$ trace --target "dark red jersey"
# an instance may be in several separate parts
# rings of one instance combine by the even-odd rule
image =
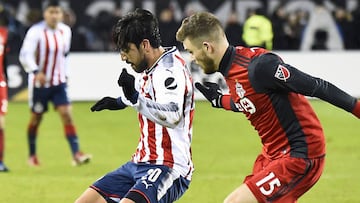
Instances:
[[[311,96],[320,98],[346,110],[351,112],[353,109],[357,100],[344,92],[330,83],[321,79],[312,77],[285,63],[276,55],[261,48],[256,48],[234,47],[230,46],[227,50],[220,64],[219,71],[224,77],[229,88],[230,95],[224,95],[222,99],[222,106],[226,109],[244,113],[260,136],[263,146],[263,154],[269,158],[274,159],[284,156],[288,156],[302,158],[312,158],[324,156],[325,152],[325,143],[324,134],[320,122],[305,96]]]
[[[6,44],[8,36],[8,31],[6,27],[0,27],[0,82],[1,82],[5,81],[5,76],[4,67],[5,63],[4,63],[6,51]]]

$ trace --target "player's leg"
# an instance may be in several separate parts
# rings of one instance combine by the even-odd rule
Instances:
[[[84,164],[89,162],[92,156],[88,154],[84,154],[80,149],[78,137],[74,122],[73,121],[71,109],[72,107],[66,93],[66,85],[62,84],[54,90],[52,99],[57,111],[59,114],[61,118],[64,128],[65,135],[69,144],[73,157],[73,164],[75,165],[79,165]]]
[[[5,164],[3,158],[4,158],[5,142],[4,127],[3,127],[5,123],[4,114],[3,116],[0,112],[0,172],[7,172],[9,170]]]
[[[38,133],[38,127],[39,127],[43,117],[43,114],[41,113],[36,113],[32,112],[30,118],[29,124],[28,125],[27,132],[29,151],[29,157],[28,162],[30,166],[38,166],[41,164],[40,163],[37,156],[36,148],[36,144]]]
[[[246,184],[242,184],[229,195],[228,195],[224,201],[224,203],[256,203],[258,202],[256,198]]]
[[[107,174],[99,179],[88,188],[76,201],[76,203],[103,203],[107,202],[110,203],[112,202],[117,203],[127,194],[130,189],[135,183],[134,178],[135,180],[134,173],[136,170],[136,164],[129,162],[117,169]]]
[[[48,109],[48,96],[49,92],[47,88],[33,88],[29,85],[29,105],[31,109],[31,114],[30,119],[27,130],[27,134],[29,150],[29,157],[28,162],[30,166],[39,166],[40,164],[37,156],[36,149],[36,142],[38,134],[38,129],[41,123],[43,116],[43,115]]]
[[[122,199],[120,203],[130,203],[134,202],[139,203],[170,203],[175,201],[179,199],[185,192],[189,188],[190,181],[183,177],[177,172],[175,170],[163,165],[137,165],[136,177],[138,177],[135,184],[126,195],[124,199]]]
[[[5,135],[4,131],[5,127],[5,115],[7,111],[8,102],[7,99],[7,87],[5,82],[3,80],[0,84],[0,172],[5,172],[9,171],[9,170],[5,164],[4,161],[5,141]]]
[[[263,160],[258,160],[255,164],[254,170],[252,175],[246,178],[245,183],[255,197],[260,202],[288,203],[292,203],[296,202],[298,198],[311,188],[318,180],[322,172],[322,164],[321,160],[317,161],[314,161],[310,159],[306,159],[290,157],[284,157],[278,159],[269,161]],[[263,166],[261,168],[257,166]]]
[[[92,188],[89,188],[84,191],[84,193],[74,202],[77,203],[107,203],[107,202],[104,198],[104,197],[99,194],[96,190]]]
[[[301,180],[300,180],[295,184],[294,185],[293,189],[288,192],[283,196],[278,199],[275,200],[274,203],[284,203],[282,202],[296,203],[298,198],[299,198],[314,186],[320,178],[322,174],[324,165],[325,163],[325,157],[320,157],[318,158],[308,159],[304,161],[305,165],[309,166],[306,168],[308,169],[303,175]]]

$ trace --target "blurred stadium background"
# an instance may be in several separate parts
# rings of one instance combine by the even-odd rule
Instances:
[[[138,137],[138,126],[135,113],[131,108],[120,112],[108,112],[90,113],[89,108],[96,99],[109,95],[114,96],[121,94],[116,85],[117,78],[122,67],[126,66],[120,59],[111,40],[111,27],[118,18],[137,7],[148,9],[158,16],[161,34],[164,46],[177,46],[181,51],[183,46],[175,41],[175,33],[182,19],[194,12],[206,10],[216,14],[223,24],[229,39],[233,45],[246,45],[243,38],[244,24],[253,11],[271,21],[272,50],[281,54],[284,59],[306,72],[325,78],[357,97],[360,97],[359,78],[360,72],[360,0],[160,0],[62,0],[66,13],[64,21],[72,27],[73,33],[72,52],[69,57],[71,70],[69,90],[71,98],[75,101],[73,111],[84,150],[94,153],[94,161],[89,165],[73,169],[70,165],[70,160],[66,159],[68,151],[58,116],[52,111],[45,115],[44,124],[40,127],[39,153],[44,166],[34,169],[26,165],[27,150],[25,134],[29,111],[27,105],[27,77],[18,61],[18,52],[27,29],[42,18],[42,0],[2,0],[0,4],[0,18],[6,21],[10,34],[6,59],[10,103],[7,117],[5,160],[12,171],[8,174],[0,174],[0,202],[72,202],[91,183],[106,172],[110,171],[129,159],[135,148]],[[197,93],[197,107],[194,125],[193,153],[196,170],[193,183],[180,203],[201,202],[209,203],[222,202],[223,198],[238,185],[249,171],[260,147],[256,133],[242,115],[212,109]],[[316,186],[298,202],[316,203],[331,202],[351,203],[360,202],[360,198],[357,193],[360,187],[360,177],[358,173],[360,157],[359,138],[359,122],[353,116],[322,101],[312,100],[312,103],[324,126],[328,145],[327,164],[322,178]],[[204,76],[194,63],[188,62],[196,81],[210,80],[222,82],[218,75]],[[311,21],[311,16],[315,16],[317,21]]]

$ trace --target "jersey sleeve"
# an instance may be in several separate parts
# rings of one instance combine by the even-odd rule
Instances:
[[[67,34],[65,40],[66,40],[64,53],[65,59],[65,65],[64,63],[65,69],[65,73],[66,77],[69,77],[69,61],[68,63],[69,58],[68,56],[70,52],[72,36],[72,31],[70,27],[65,27],[67,28],[66,31]]]
[[[23,67],[26,72],[29,73],[33,72],[37,70],[38,70],[38,66],[36,63],[36,58],[35,58],[37,46],[39,39],[38,37],[39,35],[36,28],[32,27],[28,31],[24,39],[22,46],[20,50],[19,60]]]
[[[172,70],[166,69],[157,70],[153,75],[152,79],[152,83],[155,94],[153,100],[150,99],[141,94],[139,94],[138,102],[134,107],[143,115],[154,122],[167,127],[174,128],[178,125],[182,117],[184,98],[186,86],[186,80],[183,71],[179,68],[173,68]]]
[[[277,55],[270,53],[261,56],[256,59],[249,70],[250,81],[256,90],[265,93],[269,91],[285,92],[293,92],[312,97],[317,97],[349,112],[352,112],[357,101],[358,100],[331,83],[320,78],[314,77],[297,69],[291,65],[284,63]]]

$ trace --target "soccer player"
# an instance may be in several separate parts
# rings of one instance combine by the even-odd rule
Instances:
[[[113,40],[120,51],[121,59],[130,65],[140,76],[135,83],[135,78],[124,69],[123,69],[118,81],[124,93],[124,97],[113,98],[106,96],[91,107],[91,111],[100,111],[104,109],[115,110],[121,110],[131,105],[138,113],[140,132],[140,138],[137,148],[130,161],[96,181],[77,199],[76,203],[101,203],[109,202],[132,203],[170,203],[180,198],[188,188],[191,180],[194,168],[191,156],[192,124],[194,112],[194,96],[192,79],[183,59],[176,47],[165,48],[160,45],[161,43],[157,19],[147,10],[137,9],[133,12],[130,12],[117,22],[113,30]]]
[[[284,62],[278,55],[261,48],[234,47],[229,44],[219,21],[214,15],[206,12],[200,12],[185,18],[177,33],[177,39],[183,43],[184,47],[207,74],[219,72],[223,75],[229,89],[229,94],[222,94],[217,83],[195,83],[196,88],[208,99],[214,108],[222,108],[236,112],[242,112],[258,132],[263,146],[262,152],[257,158],[254,164],[252,173],[246,177],[243,183],[225,198],[225,203],[235,203],[270,202],[289,203],[294,202],[317,182],[323,171],[325,155],[325,146],[324,133],[320,122],[305,96],[317,97],[349,112],[360,118],[360,101],[346,93],[327,81],[309,75]]]
[[[45,3],[43,13],[44,20],[32,26],[27,32],[20,51],[19,59],[25,70],[28,74],[29,103],[32,112],[27,131],[29,148],[29,156],[28,163],[32,166],[39,166],[39,161],[36,152],[36,145],[37,131],[44,114],[48,109],[48,103],[51,101],[59,114],[63,123],[66,137],[70,146],[74,165],[80,165],[89,162],[91,156],[87,154],[82,153],[79,148],[79,143],[77,134],[71,113],[71,106],[70,101],[67,95],[67,56],[70,49],[71,35],[71,31],[69,27],[61,22],[62,18],[62,9],[58,1],[52,0]]]
[[[7,92],[7,85],[5,75],[5,65],[6,49],[6,45],[8,36],[8,32],[4,16],[4,10],[0,15],[0,172],[5,172],[9,171],[3,160],[4,156],[5,138],[4,127],[5,129],[5,115],[7,111],[8,102],[7,97],[8,97]]]

